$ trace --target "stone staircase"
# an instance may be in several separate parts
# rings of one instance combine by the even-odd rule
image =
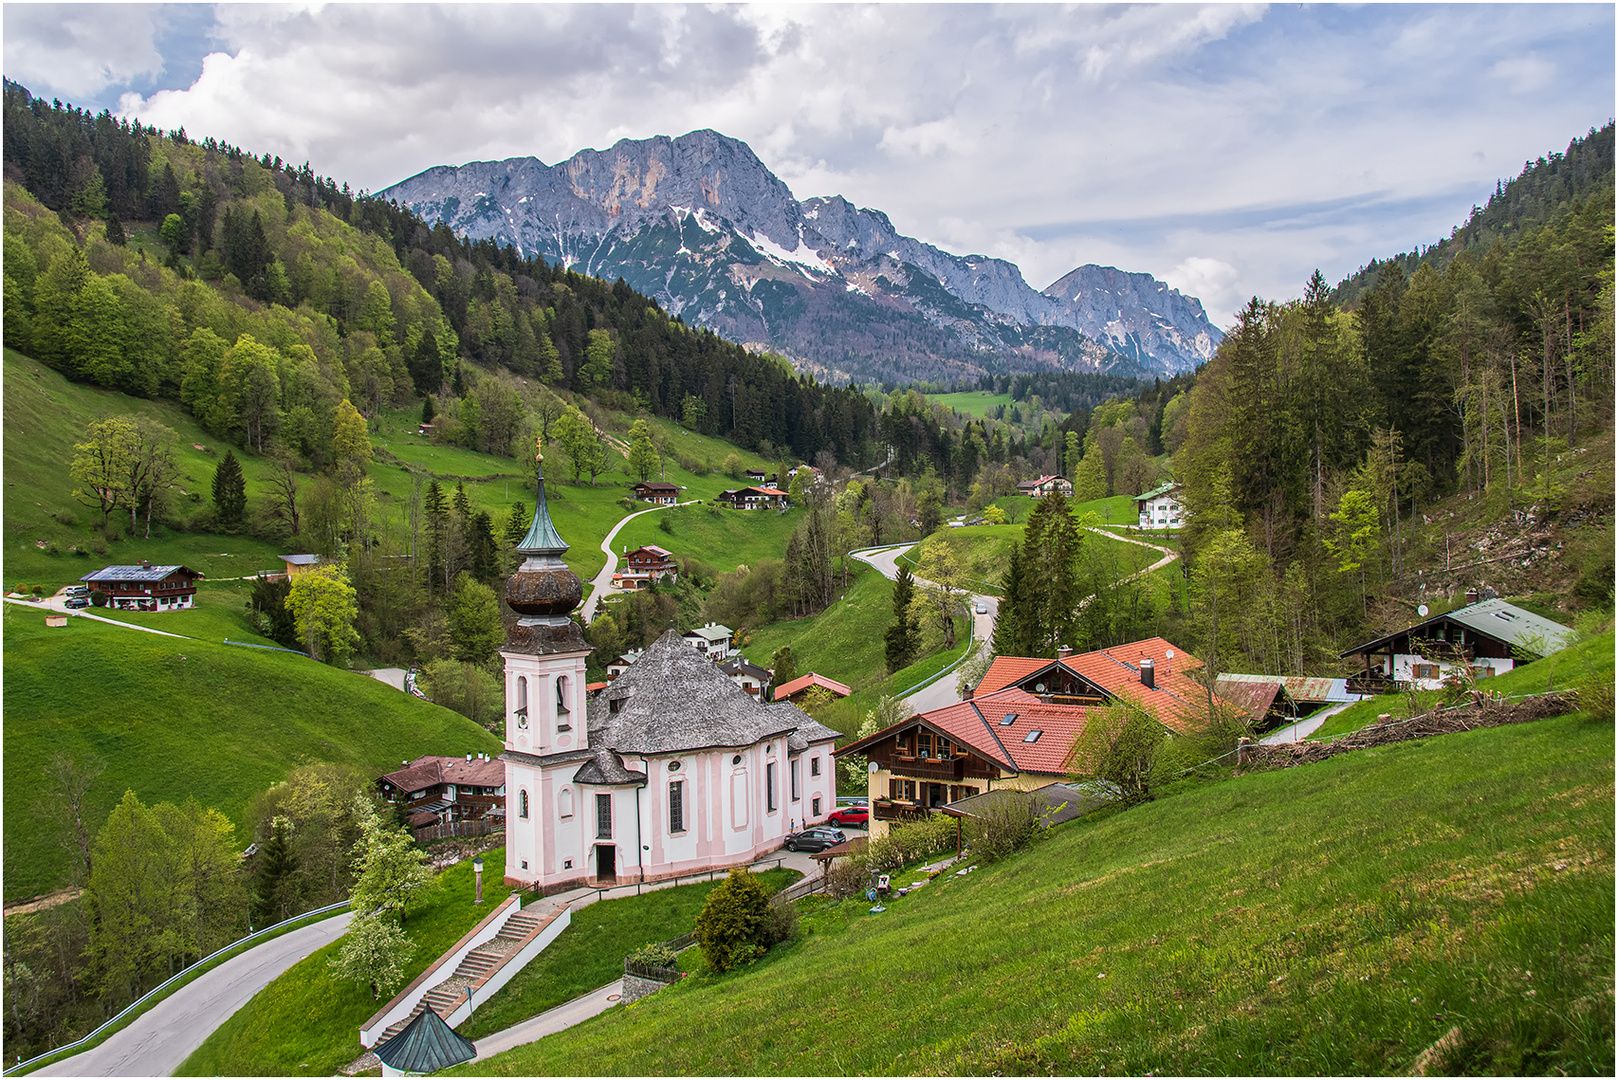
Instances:
[[[507,956],[518,952],[560,912],[554,907],[534,910],[524,909],[511,916],[495,938],[468,953],[450,977],[431,988],[411,1012],[404,1018],[385,1029],[379,1043],[391,1038],[430,1006],[444,1019],[466,998],[468,985],[474,994],[505,963]]]

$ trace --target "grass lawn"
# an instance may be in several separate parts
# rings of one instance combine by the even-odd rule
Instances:
[[[327,963],[341,948],[341,939],[309,955],[269,985],[215,1031],[178,1069],[174,1075],[328,1076],[364,1053],[357,1030],[386,1000],[373,1000],[367,986],[333,977]],[[405,969],[405,986],[498,905],[511,891],[495,880],[485,882],[483,906],[473,905],[474,881],[469,860],[443,871],[438,888],[408,914],[405,931],[418,945]],[[503,865],[503,848],[483,854],[495,866]]]
[[[691,931],[710,891],[724,879],[722,874],[717,879],[652,891],[639,896],[601,901],[575,911],[569,928],[456,1030],[467,1038],[476,1039],[511,1026],[622,977],[624,956],[646,944],[670,940]],[[777,867],[758,874],[773,894],[801,877],[797,871]]]
[[[1572,716],[1379,748],[1314,765],[1213,783],[1124,812],[1067,823],[1037,848],[959,879],[949,875],[875,916],[853,901],[808,918],[807,934],[739,973],[695,976],[646,1000],[460,1071],[469,1075],[803,1075],[1040,1074],[1319,1075],[1402,1074],[1453,1029],[1452,1049],[1428,1066],[1435,1074],[1610,1074],[1614,1055],[1613,719]]]
[[[64,628],[46,628],[43,613],[8,603],[0,606],[4,648],[4,894],[8,900],[43,893],[64,884],[68,856],[39,807],[44,769],[55,753],[103,759],[108,767],[89,792],[87,819],[96,831],[127,788],[148,804],[192,798],[223,811],[240,829],[249,799],[307,759],[342,762],[376,770],[427,753],[499,752],[498,739],[460,715],[401,693],[378,681],[286,653],[165,637],[75,618]],[[226,605],[148,617],[153,621],[198,616],[237,639]]]
[[[672,507],[658,513],[636,518],[619,533],[614,545],[616,551],[631,550],[650,543],[679,555],[699,559],[712,565],[720,572],[730,572],[740,565],[752,565],[765,558],[783,559],[790,536],[803,519],[802,511],[794,510],[784,514],[765,510],[743,511],[709,505]],[[666,521],[670,531],[661,528]]]
[[[1000,596],[999,579],[1004,572],[1011,547],[1023,539],[1025,524],[988,525],[941,529],[923,540],[910,553],[913,572],[928,549],[936,545],[947,545],[954,549],[957,562],[974,591]],[[1163,556],[1152,549],[1098,532],[1084,530],[1081,534],[1086,555],[1099,558],[1112,576],[1121,578],[1149,566]]]
[[[243,581],[204,582],[200,583],[195,608],[168,612],[138,612],[92,607],[83,610],[95,615],[136,626],[147,627],[220,644],[226,640],[265,645],[277,645],[273,641],[260,635],[252,628],[246,606],[251,594],[251,583]]]
[[[928,400],[936,402],[964,414],[980,419],[987,418],[990,410],[996,407],[1011,407],[1012,399],[1009,393],[995,394],[988,391],[967,391],[947,394],[933,394],[927,395]]]
[[[1535,694],[1554,689],[1577,688],[1593,681],[1613,684],[1615,632],[1610,628],[1559,652],[1478,682],[1478,688],[1505,695]],[[1325,740],[1354,731],[1376,722],[1378,716],[1385,713],[1399,720],[1411,715],[1411,697],[1403,694],[1385,694],[1364,700],[1329,718],[1310,738],[1314,741]],[[1440,692],[1423,692],[1416,695],[1417,714],[1439,704]]]
[[[961,658],[969,646],[967,635],[970,628],[966,619],[961,617],[957,619],[957,647],[941,650],[877,682],[857,690],[847,698],[836,701],[825,708],[816,719],[846,736],[857,731],[866,713],[876,705],[882,695],[901,695],[928,681],[939,672]],[[864,786],[851,794],[865,794]],[[945,678],[954,678],[952,673]]]
[[[800,675],[813,671],[858,689],[882,680],[885,675],[885,643],[882,635],[893,621],[892,606],[893,583],[869,565],[851,560],[852,567],[857,568],[845,595],[818,616],[774,623],[752,632],[751,639],[743,651],[749,660],[768,669],[776,649],[790,645]]]

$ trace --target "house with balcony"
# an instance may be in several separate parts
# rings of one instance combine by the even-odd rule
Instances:
[[[1185,524],[1185,513],[1181,500],[1182,486],[1174,482],[1169,482],[1135,497],[1138,519],[1138,527],[1144,529],[1179,529]]]
[[[428,755],[402,764],[399,769],[384,775],[376,781],[379,792],[387,802],[402,805],[412,829],[462,820],[476,820],[486,817],[503,818],[505,805],[505,766],[498,759],[479,753],[459,757]]]
[[[109,566],[82,576],[79,580],[86,583],[91,591],[104,597],[106,606],[120,610],[141,611],[171,611],[195,607],[196,582],[205,576],[182,565],[155,566],[144,560],[137,564]]]
[[[706,658],[716,663],[727,659],[731,654],[730,648],[733,631],[725,626],[711,622],[701,627],[690,630],[683,635],[684,642]]]
[[[662,505],[673,505],[677,502],[679,489],[677,485],[662,481],[643,481],[634,485],[634,494],[636,499]]]
[[[771,676],[769,671],[748,661],[745,657],[737,654],[719,664],[719,669],[748,694],[763,700],[764,689],[768,686]]]
[[[1364,671],[1349,680],[1349,689],[1374,693],[1386,690],[1439,689],[1451,675],[1464,674],[1477,680],[1510,671],[1519,661],[1556,652],[1573,641],[1573,629],[1499,599],[1489,599],[1434,616],[1341,653],[1342,658],[1360,657]]]
[[[677,579],[678,565],[672,553],[655,545],[647,545],[624,553],[625,569],[614,574],[612,580],[614,588],[630,591],[637,591],[648,586],[654,581]]]
[[[773,487],[750,486],[745,488],[723,491],[716,497],[716,501],[741,510],[768,509],[782,510],[787,508],[789,497],[787,493]]]
[[[1204,665],[1158,637],[1079,655],[1065,649],[1057,658],[997,657],[968,700],[919,714],[845,746],[837,753],[863,755],[869,763],[868,795],[872,814],[872,836],[884,835],[891,822],[942,811],[944,807],[987,791],[1008,788],[1029,792],[1067,779],[1072,746],[1101,708],[1114,701],[1126,700],[1144,707],[1171,736],[1194,733],[1206,725],[1210,704],[1208,691],[1187,674]],[[1240,714],[1240,707],[1214,695],[1212,707]]]

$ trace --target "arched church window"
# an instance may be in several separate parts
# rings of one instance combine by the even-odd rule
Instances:
[[[529,795],[525,788],[519,791],[519,817],[525,819],[529,818]]]

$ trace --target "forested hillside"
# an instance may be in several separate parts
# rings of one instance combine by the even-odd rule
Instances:
[[[1351,306],[1378,281],[1385,266],[1394,263],[1408,278],[1424,263],[1442,273],[1459,253],[1467,250],[1478,256],[1499,244],[1511,245],[1547,225],[1555,224],[1589,195],[1614,179],[1614,124],[1610,123],[1570,142],[1565,153],[1552,153],[1525,164],[1518,178],[1499,182],[1485,205],[1474,205],[1466,222],[1452,229],[1450,236],[1384,260],[1373,259],[1336,286],[1330,298],[1339,306]]]
[[[1286,669],[1329,660],[1356,635],[1405,619],[1416,599],[1452,600],[1461,586],[1475,584],[1517,594],[1550,593],[1555,607],[1612,605],[1613,253],[1611,126],[1561,156],[1535,166],[1511,184],[1510,229],[1495,212],[1475,216],[1453,245],[1407,272],[1399,259],[1381,265],[1370,288],[1344,308],[1317,272],[1299,301],[1251,301],[1190,394],[1184,439],[1173,460],[1193,516],[1186,538],[1198,637],[1213,658]],[[1538,198],[1543,224],[1527,225],[1528,207]],[[1523,555],[1502,562],[1510,543]]]

